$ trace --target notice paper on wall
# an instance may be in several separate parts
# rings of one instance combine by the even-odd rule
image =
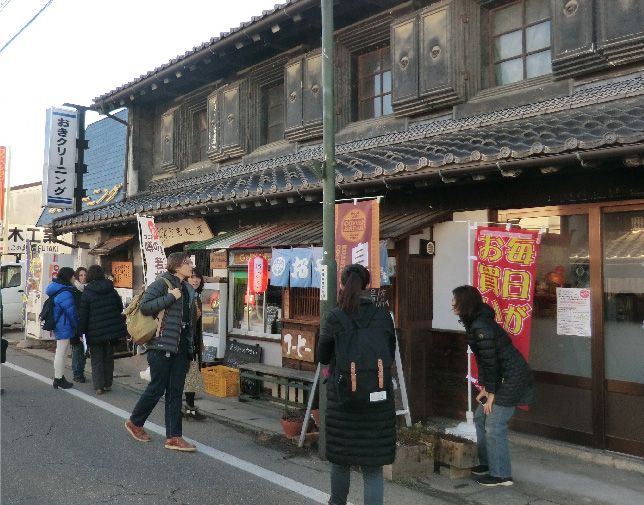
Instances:
[[[569,335],[591,337],[591,315],[590,290],[585,288],[556,288],[557,302],[557,335]]]

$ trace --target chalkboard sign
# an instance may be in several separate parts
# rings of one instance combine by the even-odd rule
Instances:
[[[260,344],[252,345],[241,343],[236,340],[228,340],[223,363],[227,366],[237,368],[242,364],[251,363],[261,363],[261,350]],[[243,378],[240,381],[240,388],[242,393],[254,396],[259,395],[259,384],[255,380]]]
[[[234,339],[232,340],[228,340],[225,352],[224,361],[224,365],[231,367],[238,368],[240,364],[253,363],[261,363],[261,352],[262,350],[259,344],[252,345],[241,343]]]

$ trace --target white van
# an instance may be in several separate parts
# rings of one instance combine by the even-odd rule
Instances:
[[[0,284],[2,299],[2,307],[3,327],[23,328],[24,324],[24,311],[23,313],[24,302],[23,298],[25,293],[26,275],[25,267],[24,263],[7,263],[1,265],[0,276]]]

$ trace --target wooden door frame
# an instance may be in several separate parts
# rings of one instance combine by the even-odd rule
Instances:
[[[626,212],[644,210],[644,199],[613,202],[600,202],[592,204],[564,205],[537,207],[525,209],[510,209],[497,211],[499,222],[515,218],[561,216],[583,214],[588,216],[588,231],[591,303],[591,330],[592,334],[591,349],[591,376],[590,380],[592,387],[592,442],[595,447],[604,449],[618,446],[622,448],[629,443],[609,436],[606,432],[606,419],[607,413],[606,396],[605,355],[604,310],[603,259],[603,242],[602,215],[609,213]]]

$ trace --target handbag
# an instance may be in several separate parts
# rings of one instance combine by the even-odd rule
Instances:
[[[204,392],[205,388],[203,377],[200,371],[199,361],[195,360],[191,360],[189,363],[189,367],[187,372],[185,381],[184,386],[184,392],[193,393],[200,393]]]

